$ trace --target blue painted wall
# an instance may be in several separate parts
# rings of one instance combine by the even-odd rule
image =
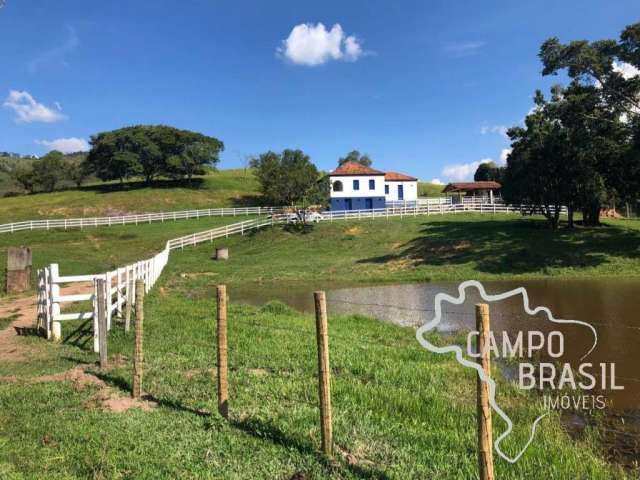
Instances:
[[[380,209],[385,208],[385,197],[352,197],[351,200],[353,210],[362,210],[366,209],[366,199],[368,198],[372,200],[372,209]],[[347,198],[331,198],[331,210],[338,211],[347,210]]]

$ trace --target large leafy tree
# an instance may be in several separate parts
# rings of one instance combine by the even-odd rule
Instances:
[[[503,170],[500,166],[499,168],[493,161],[481,163],[478,167],[474,175],[474,181],[491,181],[502,182]]]
[[[598,223],[601,204],[608,197],[617,196],[636,201],[640,184],[639,150],[640,142],[640,76],[634,74],[640,67],[640,22],[625,28],[618,40],[603,40],[591,42],[583,40],[563,44],[556,38],[549,39],[541,46],[540,55],[544,68],[543,75],[554,75],[564,70],[571,80],[570,85],[562,90],[562,101],[556,102],[555,115],[570,132],[575,161],[579,164],[573,184],[573,192],[582,209],[585,224],[594,225]]]
[[[338,161],[338,167],[348,162],[352,162],[361,164],[368,167],[372,165],[372,159],[366,154],[362,154],[357,150],[353,150],[344,157],[340,157]]]
[[[190,181],[193,175],[204,173],[204,165],[214,167],[219,161],[219,154],[224,148],[223,143],[217,139],[199,133],[161,125],[141,125],[100,133],[91,138],[92,147],[86,161],[88,170],[102,180],[124,180],[131,177],[141,175],[148,184],[161,175],[175,178],[187,177]]]
[[[314,203],[321,195],[319,183],[319,173],[316,167],[310,160],[309,156],[300,150],[293,150],[287,149],[280,154],[270,151],[263,154],[251,161],[251,165],[259,182],[262,194],[268,202],[278,205],[292,205],[300,202],[305,203]]]
[[[35,182],[44,192],[53,192],[58,184],[65,178],[65,159],[63,154],[59,151],[53,150],[48,153],[40,159],[34,162],[33,163],[33,173]]]

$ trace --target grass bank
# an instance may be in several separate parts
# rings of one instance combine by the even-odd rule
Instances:
[[[475,420],[475,377],[450,357],[428,353],[416,343],[414,331],[355,316],[329,318],[336,459],[326,462],[319,453],[315,336],[313,319],[274,302],[261,308],[231,305],[229,315],[231,421],[223,421],[215,412],[214,299],[177,295],[166,283],[148,296],[145,311],[145,390],[159,406],[148,412],[136,409],[116,414],[105,406],[103,392],[93,385],[69,381],[52,381],[57,373],[84,363],[88,371],[105,382],[114,395],[127,396],[131,386],[133,337],[116,326],[109,338],[112,368],[102,372],[92,364],[96,358],[78,345],[83,344],[69,323],[63,328],[69,342],[58,347],[36,338],[21,338],[33,351],[30,363],[0,364],[0,376],[13,375],[0,383],[0,478],[74,478],[345,479],[401,479],[414,478],[471,479],[477,476]],[[573,441],[563,432],[557,417],[551,416],[542,423],[535,441],[515,466],[496,458],[497,478],[609,479],[626,477],[623,471],[605,464],[593,452],[594,434],[588,431],[581,440]],[[538,403],[500,378],[498,400],[514,419],[515,433],[503,445],[511,455],[525,443],[532,419],[541,412]],[[496,420],[496,435],[506,427]]]
[[[116,182],[92,184],[79,188],[50,193],[43,193],[4,198],[0,198],[0,223],[4,223],[43,218],[66,218],[122,215],[126,214],[204,208],[250,206],[259,205],[261,201],[258,191],[258,184],[251,170],[231,169],[212,173],[205,176],[195,178],[190,186],[185,182],[159,180],[148,186],[140,181],[130,181],[122,185]]]
[[[206,259],[211,246],[191,248],[174,255],[168,268],[169,282],[186,284],[192,289],[218,278],[229,284],[292,282],[338,282],[344,284],[383,282],[437,281],[477,279],[490,280],[558,277],[566,278],[640,275],[640,223],[632,221],[608,221],[605,226],[598,228],[550,231],[543,219],[504,215],[438,215],[315,224],[306,234],[280,227],[254,233],[250,236],[216,240],[214,245],[230,247],[230,261],[214,263]],[[185,272],[194,274],[183,278],[179,275]]]
[[[142,225],[106,226],[64,230],[59,229],[16,232],[12,234],[0,234],[0,290],[4,293],[4,286],[7,261],[7,247],[25,245],[32,249],[34,271],[52,263],[59,263],[61,275],[87,274],[105,271],[136,261],[151,257],[163,249],[167,240],[184,235],[252,218],[253,216],[207,217],[197,219],[157,222]]]

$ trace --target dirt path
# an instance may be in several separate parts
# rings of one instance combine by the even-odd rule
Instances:
[[[17,315],[16,320],[8,327],[0,331],[0,362],[20,361],[25,359],[28,352],[28,348],[17,340],[19,336],[30,329],[35,327],[37,317],[36,294],[35,292],[19,297],[12,297],[0,300],[0,319]],[[73,284],[72,286],[66,287],[61,289],[61,293],[66,294],[76,294],[87,293],[91,288],[90,284]]]
[[[97,389],[96,393],[83,406],[87,408],[99,408],[119,413],[124,412],[132,408],[139,408],[145,411],[150,411],[156,407],[157,403],[150,399],[136,400],[113,388],[97,377],[86,371],[89,365],[79,365],[71,369],[60,373],[20,379],[15,376],[0,377],[0,381],[5,383],[23,381],[30,383],[53,382],[70,382],[76,389],[80,390],[90,385]],[[19,341],[20,334],[35,327],[37,318],[36,297],[34,293],[25,296],[0,300],[0,318],[17,315],[16,320],[8,327],[0,331],[0,362],[19,362],[28,359],[29,348]],[[67,294],[76,294],[87,293],[91,288],[91,284],[74,284],[73,286],[62,288],[60,293]],[[112,358],[112,365],[126,360],[126,358]]]

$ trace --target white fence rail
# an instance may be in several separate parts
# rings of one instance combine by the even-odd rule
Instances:
[[[97,304],[96,279],[103,278],[106,282],[105,293],[108,330],[110,329],[113,314],[122,316],[123,307],[129,302],[132,306],[136,299],[132,287],[137,279],[143,279],[146,292],[153,287],[167,263],[170,251],[237,234],[241,235],[268,226],[285,223],[293,218],[292,214],[274,214],[267,217],[261,217],[195,233],[169,240],[162,251],[150,259],[140,261],[106,273],[90,275],[60,276],[57,263],[38,271],[37,277],[38,303],[38,324],[46,333],[48,338],[59,340],[61,336],[61,322],[72,320],[92,319],[94,328],[94,352],[99,350],[97,320]],[[529,207],[511,206],[499,203],[479,204],[470,202],[458,204],[445,203],[395,207],[382,209],[322,212],[316,221],[326,221],[353,220],[373,218],[405,217],[470,212],[485,214],[512,213],[522,213],[529,210]],[[62,313],[64,304],[91,300],[92,304],[91,311],[76,313]],[[86,292],[61,295],[61,285],[73,285],[86,286]]]
[[[215,216],[232,216],[255,215],[271,214],[282,211],[282,207],[268,207],[261,207],[218,208],[181,211],[134,214],[121,216],[53,219],[31,220],[0,225],[0,233],[11,233],[25,230],[29,230],[62,228],[62,229],[120,225],[170,221],[172,220],[200,218]]]

